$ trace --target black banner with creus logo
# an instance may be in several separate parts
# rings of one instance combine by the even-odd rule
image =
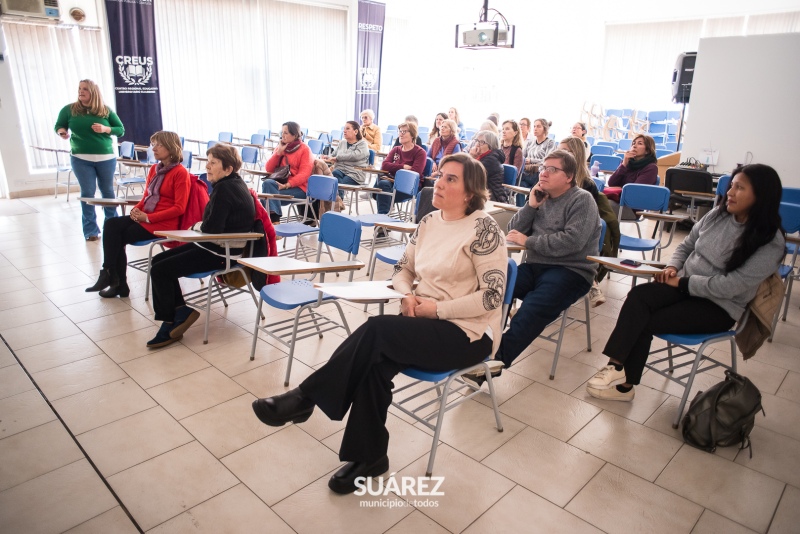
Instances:
[[[355,121],[359,121],[361,112],[366,109],[372,109],[375,114],[375,123],[378,123],[381,59],[382,53],[383,27],[385,19],[385,4],[368,0],[359,0],[358,5],[357,69],[355,104]]]
[[[126,130],[123,140],[149,146],[149,138],[153,133],[162,129],[162,120],[159,90],[153,0],[105,0],[115,85],[116,111]]]

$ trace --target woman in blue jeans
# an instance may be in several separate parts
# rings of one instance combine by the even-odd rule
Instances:
[[[117,115],[105,105],[98,87],[93,81],[86,79],[79,83],[78,101],[62,107],[55,125],[55,130],[61,138],[70,140],[72,169],[80,185],[81,197],[94,197],[97,187],[99,187],[103,198],[114,198],[114,172],[116,168],[116,155],[113,148],[112,135],[119,137],[124,135],[124,127]],[[87,241],[99,241],[100,229],[97,223],[95,207],[81,202],[83,233]],[[116,217],[116,209],[108,206],[104,211],[106,219]]]

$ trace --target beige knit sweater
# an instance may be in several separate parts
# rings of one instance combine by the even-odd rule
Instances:
[[[451,321],[462,329],[473,342],[487,334],[493,339],[493,355],[497,350],[502,334],[501,318],[503,297],[506,289],[507,255],[505,236],[493,218],[482,211],[477,211],[457,221],[446,221],[442,219],[441,212],[437,211],[425,216],[412,236],[402,258],[395,266],[393,281],[394,288],[403,293],[412,293],[412,285],[415,280],[420,280],[414,295],[437,301],[437,312],[440,319]]]

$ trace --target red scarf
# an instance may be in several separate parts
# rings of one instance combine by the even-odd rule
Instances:
[[[448,140],[444,141],[445,143],[443,156],[446,156],[452,154],[455,147],[457,141],[455,136],[451,136]],[[431,150],[431,157],[435,158],[439,152],[442,148],[442,144],[443,138],[439,135],[433,142]]]
[[[476,159],[479,161],[481,160],[488,155],[494,151],[491,150],[489,150],[485,152],[479,155],[478,155]]]
[[[284,150],[284,153],[292,153],[299,149],[299,148],[302,143],[303,142],[298,139],[296,140],[291,142],[287,144]]]

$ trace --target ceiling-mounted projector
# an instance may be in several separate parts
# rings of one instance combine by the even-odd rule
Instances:
[[[485,0],[479,17],[481,21],[471,24],[456,25],[456,47],[475,50],[481,49],[514,48],[515,27],[509,24],[502,14],[493,9],[494,14],[493,18],[497,17],[501,18],[502,22],[493,20],[488,22],[488,0]]]

